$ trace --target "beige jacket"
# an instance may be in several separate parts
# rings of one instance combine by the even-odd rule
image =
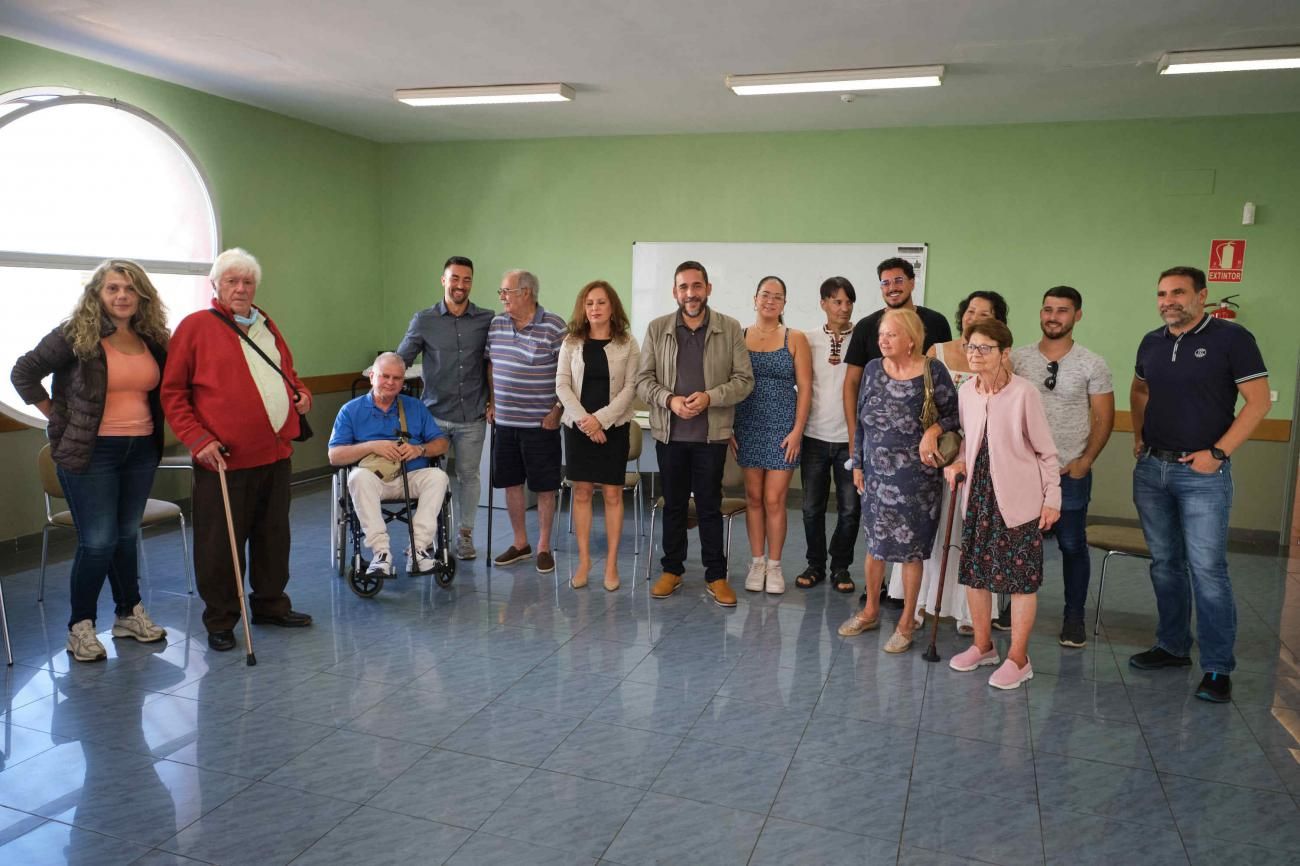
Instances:
[[[740,324],[734,319],[711,308],[705,337],[704,378],[710,405],[707,411],[709,442],[724,442],[733,434],[734,407],[753,391],[755,379]],[[649,407],[651,432],[655,440],[665,443],[669,442],[671,413],[667,406],[676,384],[677,342],[676,337],[677,311],[655,319],[649,325],[642,348],[636,381],[637,393]]]
[[[634,415],[633,399],[635,395],[636,371],[639,358],[639,344],[629,333],[623,341],[611,341],[604,349],[609,370],[610,391],[607,405],[592,413],[605,429],[628,423]],[[561,346],[556,377],[556,395],[565,408],[561,422],[569,427],[588,414],[582,405],[580,397],[584,380],[585,366],[583,354],[583,341],[566,339]]]

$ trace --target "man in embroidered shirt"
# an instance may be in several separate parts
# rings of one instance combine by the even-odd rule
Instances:
[[[469,301],[473,278],[473,262],[464,256],[453,256],[446,260],[441,279],[443,301],[414,315],[396,352],[409,367],[419,355],[422,359],[423,401],[448,440],[455,459],[456,482],[452,489],[459,530],[454,554],[463,561],[477,557],[472,538],[480,495],[479,469],[486,431],[486,415],[489,390],[485,352],[487,333],[494,313]]]
[[[404,498],[407,492],[418,504],[412,520],[415,550],[407,550],[406,568],[409,575],[427,573],[434,565],[429,551],[436,537],[437,521],[448,486],[448,477],[441,469],[429,466],[429,459],[447,452],[449,440],[421,401],[400,393],[405,381],[406,364],[398,354],[389,352],[379,355],[370,370],[371,391],[344,404],[335,419],[327,455],[332,466],[345,466],[361,462],[348,473],[348,486],[364,535],[373,557],[367,573],[390,577],[395,572],[391,560],[389,532],[380,505],[382,500]],[[370,454],[394,463],[406,461],[407,485],[404,489],[401,474],[386,471],[394,466],[370,467],[364,461]]]
[[[1207,291],[1205,273],[1182,265],[1161,273],[1155,299],[1165,326],[1147,334],[1139,345],[1130,398],[1136,459],[1132,494],[1153,561],[1150,571],[1158,609],[1157,639],[1152,649],[1130,657],[1130,665],[1142,669],[1189,666],[1191,603],[1195,601],[1202,679],[1195,696],[1213,702],[1227,702],[1231,696],[1230,675],[1235,666],[1236,609],[1227,567],[1226,549],[1232,493],[1230,456],[1246,441],[1271,407],[1266,367],[1252,334],[1241,326],[1204,313]],[[1241,411],[1235,412],[1238,395],[1245,399]]]
[[[565,320],[538,305],[539,280],[527,270],[510,270],[503,276],[499,295],[504,311],[492,320],[487,337],[487,354],[491,369],[492,401],[487,420],[496,425],[495,446],[492,455],[493,487],[506,489],[507,509],[513,533],[512,545],[494,559],[494,564],[504,566],[533,556],[526,532],[524,483],[536,494],[539,528],[536,568],[542,574],[555,571],[550,538],[561,474],[562,447],[559,429],[562,407],[554,391],[559,351],[566,332]]]
[[[1061,515],[1054,529],[1062,560],[1065,600],[1060,645],[1081,648],[1087,643],[1084,619],[1090,572],[1090,560],[1086,534],[1087,511],[1092,483],[1091,468],[1113,432],[1114,400],[1112,376],[1104,358],[1074,342],[1073,329],[1083,316],[1081,294],[1070,286],[1057,286],[1046,291],[1040,310],[1041,341],[1013,350],[1011,357],[1014,372],[1030,381],[1039,391],[1058,454],[1062,500]]]
[[[840,275],[825,280],[820,288],[820,304],[827,320],[821,328],[807,331],[814,375],[812,405],[801,447],[801,479],[804,493],[803,514],[807,551],[807,568],[795,580],[802,589],[814,586],[827,576],[826,514],[830,481],[834,477],[837,502],[837,523],[829,547],[831,584],[836,591],[852,593],[856,588],[849,571],[860,522],[860,500],[852,480],[851,451],[843,410],[842,395],[847,366],[844,357],[848,336],[852,329],[852,314],[857,293],[850,281]]]

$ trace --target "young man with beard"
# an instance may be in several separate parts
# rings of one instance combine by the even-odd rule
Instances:
[[[1092,483],[1091,467],[1108,441],[1114,423],[1114,398],[1111,371],[1102,357],[1073,341],[1073,328],[1083,317],[1081,293],[1069,286],[1059,286],[1046,290],[1040,310],[1041,341],[1012,350],[1011,361],[1015,373],[1033,383],[1039,391],[1058,454],[1062,502],[1055,533],[1061,554],[1065,594],[1063,624],[1058,643],[1067,647],[1085,647],[1087,642],[1084,620],[1090,573],[1090,560],[1086,534],[1087,511]]]
[[[687,544],[687,520],[690,501],[694,497],[707,590],[718,606],[736,607],[735,591],[728,585],[721,507],[721,486],[728,445],[733,433],[734,407],[754,389],[754,376],[742,329],[735,319],[708,308],[712,288],[703,264],[687,260],[676,268],[672,290],[679,310],[651,321],[643,341],[637,380],[637,394],[650,408],[650,421],[662,483],[664,504],[662,573],[650,589],[651,598],[667,598],[682,586]]]
[[[489,392],[485,348],[493,313],[469,301],[473,278],[473,262],[464,256],[452,256],[445,262],[441,282],[444,292],[440,303],[415,313],[396,352],[408,366],[422,355],[423,401],[440,429],[449,438],[455,461],[456,482],[452,485],[454,509],[460,525],[454,552],[459,560],[472,560],[476,555],[472,537],[480,494],[479,470],[485,438]]]
[[[923,353],[927,353],[933,344],[950,341],[952,337],[947,318],[939,313],[915,304],[912,298],[915,282],[914,266],[906,260],[898,257],[891,257],[881,262],[876,268],[885,307],[864,318],[854,327],[845,358],[846,369],[842,394],[843,409],[849,443],[855,441],[857,422],[857,400],[864,369],[870,360],[882,357],[878,344],[878,334],[881,319],[887,309],[910,309],[915,311],[921,319],[925,332]],[[881,603],[893,608],[902,608],[902,602],[888,596],[887,588],[882,587]]]

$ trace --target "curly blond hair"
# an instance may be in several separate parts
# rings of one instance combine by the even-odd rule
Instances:
[[[139,306],[130,323],[135,333],[164,349],[167,345],[170,335],[166,325],[166,309],[157,291],[141,266],[131,260],[111,259],[101,263],[88,281],[76,306],[64,325],[64,334],[78,358],[87,359],[93,357],[98,350],[106,316],[100,296],[101,289],[110,272],[121,275],[129,279],[139,298]]]

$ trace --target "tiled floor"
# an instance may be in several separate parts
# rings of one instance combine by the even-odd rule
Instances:
[[[1081,651],[1058,647],[1059,565],[1053,550],[1031,653],[1037,675],[1027,689],[996,693],[981,674],[959,674],[922,660],[919,647],[898,658],[879,651],[889,629],[842,641],[835,633],[852,601],[821,586],[775,598],[743,593],[739,608],[726,612],[707,599],[694,561],[682,592],[657,602],[630,579],[646,562],[625,557],[621,592],[568,589],[562,548],[557,575],[537,576],[530,563],[489,571],[481,558],[463,565],[451,590],[399,576],[371,601],[358,598],[327,567],[328,492],[319,484],[300,488],[294,504],[294,603],[317,619],[310,631],[255,628],[257,667],[247,667],[241,650],[220,655],[206,650],[198,599],[184,594],[176,534],[150,536],[146,606],[170,632],[165,646],[108,640],[112,604],[105,590],[99,625],[111,658],[95,666],[71,663],[64,652],[67,551],[52,565],[47,602],[35,604],[35,571],[9,564],[4,582],[18,664],[6,671],[0,721],[0,864],[572,864],[1068,863],[1141,864],[1300,864],[1300,578],[1282,557],[1232,554],[1240,633],[1234,703],[1217,707],[1191,698],[1197,672],[1135,672],[1125,661],[1151,641],[1154,602],[1140,563],[1113,563],[1103,635]],[[797,573],[804,544],[794,518],[787,571]],[[964,645],[945,624],[938,645],[945,660]],[[507,538],[498,512],[497,547]]]

